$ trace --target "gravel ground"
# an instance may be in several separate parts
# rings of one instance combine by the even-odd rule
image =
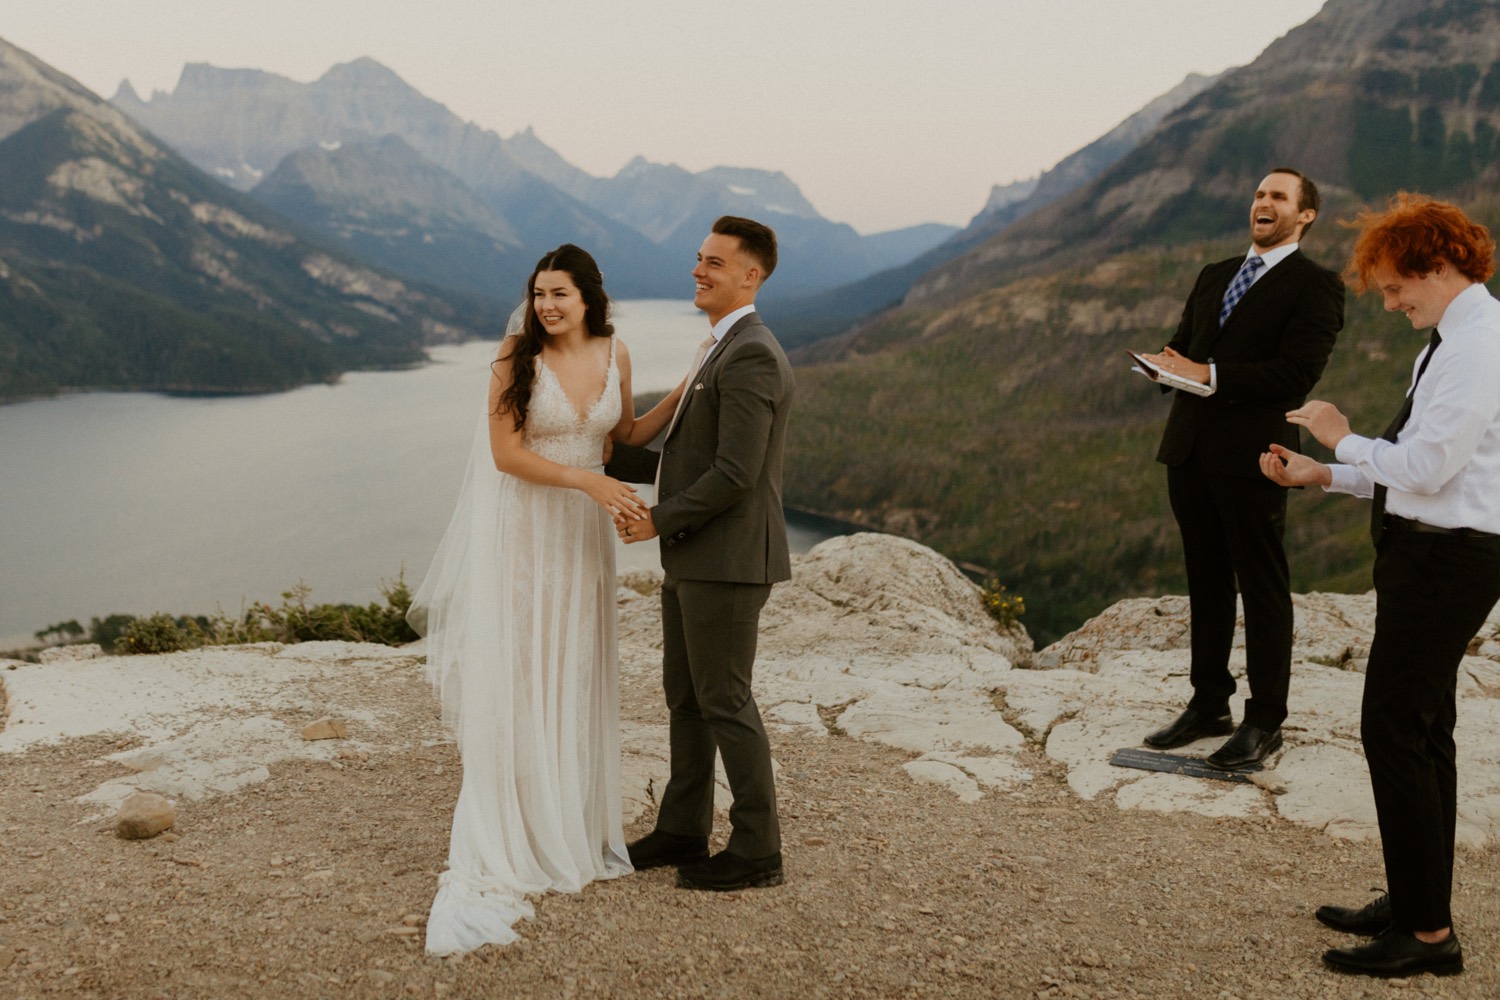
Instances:
[[[1281,820],[1247,821],[1121,811],[1108,802],[1082,802],[1066,788],[1063,769],[1033,746],[1026,761],[1037,777],[1021,790],[966,806],[939,788],[913,784],[899,767],[909,756],[878,744],[804,733],[775,735],[788,881],[783,887],[720,895],[678,890],[660,869],[540,899],[519,943],[440,961],[421,952],[421,924],[443,861],[460,766],[452,743],[372,755],[369,760],[277,765],[270,780],[228,796],[180,804],[177,830],[147,843],[118,840],[108,820],[86,822],[74,798],[124,770],[98,759],[132,741],[92,737],[0,759],[0,824],[6,854],[0,874],[0,998],[186,999],[247,997],[1074,997],[1231,998],[1496,997],[1500,987],[1500,851],[1462,851],[1455,903],[1470,970],[1463,977],[1388,983],[1327,973],[1317,956],[1347,939],[1316,924],[1311,911],[1322,902],[1360,903],[1382,878],[1377,845],[1332,840]],[[383,701],[408,704],[412,729],[430,727],[431,697],[416,671],[380,693]],[[625,718],[660,722],[651,691],[627,692]]]

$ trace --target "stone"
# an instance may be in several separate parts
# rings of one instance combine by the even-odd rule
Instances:
[[[920,783],[935,784],[946,788],[964,802],[976,802],[982,797],[976,780],[959,767],[943,761],[924,758],[909,762],[902,766],[913,780]]]
[[[304,727],[301,733],[302,738],[307,741],[313,741],[333,739],[347,739],[349,735],[346,725],[338,720],[324,717]]]
[[[151,792],[137,792],[128,797],[121,806],[116,818],[116,833],[122,839],[140,840],[149,839],[173,827],[175,823],[175,810],[170,802],[162,795]]]
[[[81,662],[98,658],[103,656],[103,649],[99,644],[85,643],[50,647],[41,651],[38,655],[39,662],[44,665]]]

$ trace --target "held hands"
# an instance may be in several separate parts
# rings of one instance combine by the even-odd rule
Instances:
[[[1160,354],[1142,354],[1141,357],[1167,372],[1206,385],[1210,383],[1210,370],[1209,365],[1193,361],[1170,347],[1165,347]]]
[[[1286,487],[1315,486],[1328,487],[1332,482],[1332,474],[1327,465],[1276,444],[1270,444],[1270,451],[1260,455],[1259,462],[1261,470],[1266,477],[1278,485]]]
[[[637,495],[635,487],[603,474],[591,474],[587,483],[583,488],[585,493],[618,523],[622,521],[635,521],[648,516],[650,510]]]
[[[1314,438],[1326,447],[1334,449],[1342,439],[1352,433],[1348,420],[1333,404],[1319,400],[1314,400],[1297,409],[1288,412],[1286,416],[1288,422],[1307,428]]]
[[[656,537],[658,533],[654,525],[649,509],[638,519],[617,516],[614,520],[618,536],[626,544],[630,544],[649,540]]]

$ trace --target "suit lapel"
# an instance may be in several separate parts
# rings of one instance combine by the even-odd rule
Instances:
[[[1259,300],[1274,293],[1277,286],[1284,281],[1296,270],[1302,256],[1299,248],[1262,275],[1243,295],[1222,328],[1216,329],[1210,340],[1210,348],[1214,345],[1220,337],[1234,326],[1241,316]],[[1220,301],[1229,284],[1226,280],[1224,288],[1220,290]]]
[[[747,327],[759,323],[758,312],[751,312],[736,321],[706,357],[699,370],[699,376],[706,372],[710,366],[715,365],[734,337]],[[694,379],[694,386],[700,383],[702,378]]]
[[[704,385],[705,376],[724,354],[733,338],[745,329],[760,322],[757,312],[751,312],[735,322],[720,341],[713,347],[700,365],[687,388],[687,398],[683,405],[682,411],[678,414],[667,435],[669,440],[686,421],[697,391]]]

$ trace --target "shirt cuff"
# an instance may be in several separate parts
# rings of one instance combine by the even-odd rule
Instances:
[[[1209,368],[1209,392],[1205,395],[1212,395],[1216,393],[1217,389],[1217,369],[1216,364],[1210,362],[1208,366]]]
[[[1321,488],[1326,492],[1333,492],[1358,495],[1361,478],[1357,470],[1348,465],[1340,464],[1330,464],[1331,483]]]
[[[1340,441],[1334,450],[1335,456],[1340,462],[1350,465],[1357,465],[1368,462],[1375,443],[1372,439],[1353,434],[1348,434]]]

